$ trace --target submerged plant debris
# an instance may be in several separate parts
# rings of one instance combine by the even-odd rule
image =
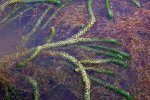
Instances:
[[[129,100],[150,100],[150,56],[149,58],[150,50],[150,4],[149,0],[1,0],[0,3],[0,100],[84,100],[120,100],[124,99]]]

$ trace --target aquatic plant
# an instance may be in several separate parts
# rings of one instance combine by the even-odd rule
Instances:
[[[11,100],[15,98],[17,100],[22,100],[22,98],[19,94],[18,89],[17,91],[16,87],[8,86],[9,87],[5,87],[6,96],[6,100]]]
[[[9,0],[7,1],[1,5],[0,6],[0,11],[3,11],[5,8],[6,7],[13,4],[18,3],[49,3],[56,4],[60,4],[60,0]]]
[[[110,0],[106,0],[106,7],[108,15],[108,16],[110,19],[113,18],[113,12],[111,8]],[[141,6],[138,0],[131,0],[139,9]]]
[[[27,79],[32,86],[34,91],[34,96],[35,94],[34,100],[39,100],[40,95],[39,90],[38,84],[36,80],[31,78],[32,77],[27,77]]]
[[[75,72],[80,73],[81,76],[84,83],[84,99],[86,100],[90,100],[91,81],[93,81],[110,90],[114,91],[119,94],[126,98],[128,100],[133,100],[133,96],[129,93],[102,80],[97,78],[94,76],[90,75],[89,71],[93,71],[96,73],[104,74],[113,76],[116,73],[114,71],[98,68],[93,67],[95,66],[87,66],[84,64],[98,64],[100,65],[110,63],[116,64],[121,66],[124,68],[128,68],[128,64],[126,64],[126,60],[127,60],[131,57],[130,54],[128,54],[113,48],[101,45],[99,45],[99,43],[110,44],[116,46],[121,46],[121,44],[118,40],[107,38],[109,39],[101,38],[83,38],[82,36],[93,26],[96,21],[96,19],[93,13],[92,6],[92,0],[88,0],[87,2],[88,6],[88,11],[90,19],[90,21],[77,33],[68,39],[56,42],[53,42],[53,38],[54,38],[56,34],[55,27],[51,27],[50,30],[50,34],[48,38],[47,37],[47,42],[43,45],[38,46],[27,50],[27,53],[32,53],[33,51],[33,54],[23,61],[19,62],[15,65],[19,68],[24,68],[28,63],[33,61],[35,59],[42,53],[44,53],[49,56],[55,56],[53,57],[59,56],[65,59],[66,59],[76,66],[76,68],[74,68]],[[74,46],[78,48],[83,49],[86,51],[94,52],[95,54],[100,55],[106,56],[108,58],[100,59],[85,59],[79,60],[67,52],[59,51],[52,50],[50,49],[64,47],[62,48],[68,47],[72,48],[70,47]],[[34,34],[41,23],[44,17],[51,8],[52,6],[51,4],[40,17],[33,28],[32,31],[25,36],[26,40],[27,40]],[[35,96],[35,100],[39,100],[40,93],[37,81],[31,77],[27,77],[27,79],[32,86],[34,91]],[[66,5],[72,1],[73,0],[69,0],[63,4],[59,6],[58,10],[54,12],[47,22],[44,24],[43,29],[47,27],[47,25],[57,13],[60,10]],[[1,5],[1,10],[3,10],[6,6],[11,4],[12,3],[18,3],[23,2],[20,0],[14,0],[10,1]],[[106,5],[109,16],[110,18],[114,17],[110,7],[110,0],[106,0]],[[10,14],[3,20],[2,20],[1,24],[7,23],[15,18],[20,15],[16,15],[15,17],[11,18],[11,14]],[[49,2],[49,3],[58,4],[61,2],[58,0],[49,0]],[[132,0],[132,2],[136,4],[139,8],[141,6],[140,5],[137,0]],[[30,9],[32,9],[33,5],[31,8],[28,8],[21,12],[23,13]],[[19,7],[12,12],[12,14],[16,13],[16,11],[21,8]],[[34,2],[36,1],[31,1],[29,0],[22,3],[27,3]],[[38,3],[48,2],[48,1],[39,0]],[[85,45],[81,45],[80,43],[86,43]],[[38,4],[34,4],[35,7]],[[93,44],[97,42],[97,45]]]
[[[16,87],[9,84],[8,83],[5,79],[0,79],[0,85],[3,87],[5,94],[6,99],[5,97],[6,100],[11,100],[15,98],[17,100],[22,100],[22,98],[19,94],[19,92],[17,88]]]

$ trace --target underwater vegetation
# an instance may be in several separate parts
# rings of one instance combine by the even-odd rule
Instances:
[[[126,61],[131,59],[131,55],[115,48],[116,45],[116,47],[120,47],[121,45],[120,41],[110,38],[88,38],[82,37],[83,35],[87,33],[88,29],[89,31],[95,23],[96,21],[92,7],[92,4],[93,0],[87,0],[87,4],[88,14],[90,19],[88,23],[84,25],[82,29],[71,37],[61,41],[53,42],[53,40],[57,34],[55,27],[53,26],[49,28],[49,35],[46,39],[46,43],[42,45],[28,49],[23,52],[23,55],[28,55],[28,57],[27,58],[17,62],[16,65],[17,68],[24,69],[31,62],[32,62],[41,55],[44,54],[50,57],[60,57],[67,60],[67,61],[62,62],[62,64],[69,64],[67,65],[71,67],[73,66],[74,73],[76,73],[80,75],[82,79],[84,87],[84,99],[86,100],[90,100],[91,96],[91,88],[93,84],[90,83],[92,82],[97,83],[97,84],[117,93],[124,97],[127,100],[133,100],[134,96],[128,92],[109,83],[91,74],[91,72],[95,72],[94,73],[107,75],[111,77],[115,77],[115,72],[112,70],[96,67],[94,66],[98,65],[105,66],[103,65],[112,63],[126,70],[129,66]],[[49,18],[44,24],[42,27],[43,30],[48,27],[48,25],[51,21],[57,14],[58,12],[70,3],[74,1],[72,0],[68,0],[64,2],[62,2],[59,0],[26,0],[11,0],[1,5],[1,11],[5,11],[3,10],[9,5],[18,3],[25,4],[31,4],[33,5],[25,9],[23,9],[22,13],[24,13],[42,3],[48,3],[49,5],[48,7],[39,18],[30,32],[24,36],[23,35],[23,39],[24,43],[26,43],[31,39],[34,34],[36,34],[37,29],[39,28],[43,20],[46,15],[52,8],[54,6],[58,7],[58,8]],[[93,53],[99,56],[103,55],[102,59],[87,58],[83,58],[79,59],[74,56],[70,53],[64,51],[56,50],[54,50],[58,48],[78,48],[83,50],[89,52]],[[5,95],[7,100],[11,100],[11,98],[15,98],[18,100],[24,99],[20,97],[18,93],[16,88],[10,85],[5,83],[4,79],[0,80],[2,87],[4,87]],[[32,89],[34,93],[34,100],[39,100],[40,98],[40,91],[37,80],[29,76],[24,77],[32,87]],[[1,28],[11,21],[20,16],[19,14],[16,14],[19,9],[21,9],[21,6],[18,6],[0,22],[0,24]],[[108,15],[109,18],[113,18],[113,12],[110,4],[110,0],[106,0],[106,7]],[[136,0],[130,0],[138,7],[140,7],[140,3]],[[11,16],[15,14],[14,18]]]

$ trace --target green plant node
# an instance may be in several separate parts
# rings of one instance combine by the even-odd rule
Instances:
[[[36,32],[43,20],[47,13],[51,10],[52,6],[49,6],[40,17],[37,21],[31,32],[27,34],[27,36],[26,37],[28,41],[28,38]]]
[[[27,64],[27,62],[20,62],[16,64],[16,67],[21,68],[25,67]]]
[[[47,43],[51,43],[52,40],[56,34],[56,31],[54,26],[50,28],[50,35],[48,36]]]

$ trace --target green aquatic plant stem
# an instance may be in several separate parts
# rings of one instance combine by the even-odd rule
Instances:
[[[131,0],[139,9],[141,6],[138,0]]]
[[[4,87],[5,90],[6,100],[12,100],[12,97],[16,99],[17,100],[22,100],[21,95],[20,97],[18,91],[14,86],[10,86],[8,85]]]
[[[6,6],[7,7],[9,5],[14,4],[12,3],[17,3],[22,1],[24,0],[9,0],[4,3],[0,5],[0,12],[4,10]]]
[[[32,55],[26,60],[17,64],[21,67],[22,67],[26,65],[29,62],[33,60],[39,55],[41,51],[46,49],[47,50],[52,49],[50,48],[55,48],[64,46],[73,45],[77,43],[93,43],[97,42],[110,43],[116,45],[120,45],[120,42],[117,41],[112,39],[100,39],[82,38],[78,38],[81,36],[85,34],[93,25],[96,21],[95,17],[92,10],[92,0],[88,0],[88,11],[90,16],[90,20],[84,28],[76,34],[72,36],[73,37],[66,40],[53,43],[51,41],[53,37],[54,36],[50,36],[48,37],[49,39],[46,44],[37,47]],[[84,82],[85,86],[85,100],[90,100],[90,81],[88,76],[86,72],[87,71],[93,71],[101,73],[110,74],[112,74],[112,72],[108,72],[107,70],[97,69],[91,68],[93,67],[83,68],[85,67],[81,64],[85,62],[79,61],[74,57],[66,53],[62,52],[48,51],[53,55],[57,55],[62,56],[62,57],[67,59],[75,64],[78,68],[77,72],[80,72]],[[96,61],[94,62],[103,63],[107,63],[111,62],[116,63],[122,65],[126,68],[127,68],[127,66],[124,62],[117,59],[105,59],[102,61],[103,60]],[[118,93],[123,94],[127,99],[126,95],[127,96],[125,92],[124,94],[124,91],[117,89],[115,88],[117,87],[113,87],[113,85],[103,83],[102,81],[98,81],[99,83],[108,88],[111,90],[118,91]],[[111,18],[113,17],[113,14],[110,7],[110,0],[106,0],[106,5],[110,19]],[[118,54],[123,56],[125,54],[111,50],[106,49],[109,51],[111,51],[115,52],[116,56],[111,53],[107,53],[106,55],[109,55],[115,57],[118,55]],[[37,84],[36,80],[32,79],[31,79],[30,83],[31,83],[34,89],[35,90],[37,89],[34,87],[38,87]],[[26,0],[25,3],[38,2],[36,1],[41,2],[46,2],[46,0],[42,1],[43,0]],[[37,93],[38,95],[38,91],[33,91],[35,92],[35,96],[35,100],[38,100],[39,96],[36,95]],[[53,3],[56,1],[58,1],[60,0],[48,0]],[[54,18],[55,14],[56,15],[55,11],[51,18]],[[39,18],[39,20],[37,22],[38,24],[41,23]],[[117,57],[117,58],[122,59],[118,57]],[[4,6],[1,7],[4,8]],[[132,0],[135,1],[137,0]],[[91,61],[93,62],[92,59]],[[60,2],[56,2],[58,3]],[[34,28],[33,30],[35,30]],[[94,49],[93,51],[95,51]],[[131,100],[130,98],[129,100]],[[7,6],[7,3],[6,4]]]
[[[85,68],[84,70],[84,66],[79,62],[81,61],[79,61],[74,57],[68,54],[69,53],[61,52],[51,51],[47,51],[46,54],[51,56],[54,55],[52,56],[56,55],[54,56],[60,56],[68,60],[74,64],[76,65],[79,70],[77,71],[81,74],[85,87],[84,91],[85,89],[85,100],[90,100],[90,81],[87,74]]]
[[[108,16],[111,20],[113,18],[113,14],[110,4],[110,0],[106,0],[106,7],[108,15]],[[141,6],[138,0],[131,0],[139,9]]]
[[[60,4],[62,2],[59,0],[20,0],[20,2],[25,3],[47,3],[56,4]],[[15,0],[11,0],[13,1]]]
[[[115,74],[115,72],[113,71],[100,68],[90,67],[85,67],[83,68],[87,71],[92,71],[103,74],[114,76]],[[77,68],[74,70],[78,72],[79,70],[79,68]]]
[[[35,25],[31,31],[32,32],[28,33],[26,37],[28,38],[36,32],[40,25],[47,13],[51,10],[52,6],[53,5],[50,6],[45,10],[43,14],[42,13],[39,19],[38,19]]]
[[[132,56],[128,54],[123,52],[116,49],[111,48],[104,46],[90,46],[88,47],[94,48],[100,50],[108,51],[114,53],[114,54],[118,54],[125,58],[130,59],[131,57]]]
[[[10,17],[18,11],[21,7],[20,5],[19,7],[15,8],[12,12],[5,17],[0,23],[1,24],[5,23],[8,19],[9,20]]]
[[[115,86],[105,82],[101,80],[91,76],[89,76],[90,80],[91,80],[103,86],[108,89],[113,91],[121,95],[127,99],[125,100],[134,100],[133,96],[132,96],[127,92],[123,90],[118,88],[118,87]]]
[[[1,27],[5,26],[6,24],[20,16],[22,14],[30,10],[34,7],[38,5],[33,5],[35,6],[28,7],[26,10],[25,8],[22,12],[18,12],[20,13],[18,14],[14,17],[10,18],[9,20],[4,22],[4,24],[3,22]]]
[[[56,4],[60,4],[61,2],[61,0],[46,0],[49,1],[51,3]]]
[[[9,3],[7,0],[6,2],[0,5],[0,12],[4,11],[5,7],[10,4]]]
[[[21,97],[22,96],[19,96],[17,89],[15,87],[11,87],[10,85],[9,89],[15,97],[16,99],[17,100],[22,100]]]
[[[37,81],[34,79],[30,77],[27,77],[28,80],[30,84],[31,84],[34,91],[34,96],[35,94],[34,99],[35,100],[39,100],[40,94],[40,92]]]
[[[25,66],[30,62],[37,57],[38,57],[38,56],[40,53],[42,49],[41,46],[36,47],[38,48],[33,49],[34,51],[34,52],[29,58],[22,62],[17,63],[17,65],[16,66],[20,68],[24,67]],[[31,50],[32,50],[32,49],[31,48]]]
[[[98,55],[104,55],[115,58],[120,60],[124,60],[124,59],[121,55],[112,53],[113,52],[110,52],[106,51],[108,52],[98,50],[93,48],[87,47],[89,46],[87,46],[81,45],[76,47],[79,47],[88,51],[90,51],[96,53]]]
[[[78,38],[83,35],[93,26],[96,21],[96,19],[93,12],[92,7],[92,0],[88,0],[88,11],[90,18],[90,20],[87,25],[84,26],[83,29],[82,29],[76,34],[71,37],[73,38]]]
[[[8,90],[8,87],[5,87],[5,92],[6,100],[11,100],[11,97]]]
[[[90,64],[88,63],[93,64],[100,64],[111,63],[115,63],[120,65],[125,68],[128,68],[128,64],[125,63],[125,62],[112,58],[108,59],[104,59],[94,60],[81,60],[80,62],[83,64]]]
[[[87,38],[71,38],[66,40],[53,43],[47,43],[41,46],[36,47],[38,48],[32,48],[36,50],[35,51],[31,56],[32,57],[30,57],[24,61],[22,62],[17,63],[17,67],[21,67],[22,68],[23,67],[38,56],[42,50],[47,49],[60,47],[69,45],[73,45],[79,43],[90,43],[97,42],[108,43],[116,45],[120,45],[120,42],[114,39],[105,39],[93,38],[95,39]]]
[[[63,4],[53,13],[42,27],[42,29],[45,29],[52,19],[56,17],[57,13],[68,4],[72,1],[74,0],[68,0],[67,2]]]
[[[6,7],[12,4],[17,3],[47,3],[56,4],[60,4],[60,0],[9,0],[7,1],[1,5],[0,6],[0,11],[3,11],[5,8]]]
[[[94,39],[88,38],[71,38],[66,40],[53,43],[48,43],[41,46],[42,48],[43,49],[54,48],[63,46],[76,44],[79,43],[92,43],[96,42],[109,43],[115,45],[121,45],[120,42],[114,39],[107,39],[93,38]]]
[[[111,20],[113,16],[113,13],[111,9],[110,2],[110,0],[106,0],[106,7],[108,15],[108,16]]]
[[[114,76],[115,74],[115,72],[113,71],[100,68],[89,67],[85,67],[86,70],[89,71],[95,71],[95,72],[104,74]]]

